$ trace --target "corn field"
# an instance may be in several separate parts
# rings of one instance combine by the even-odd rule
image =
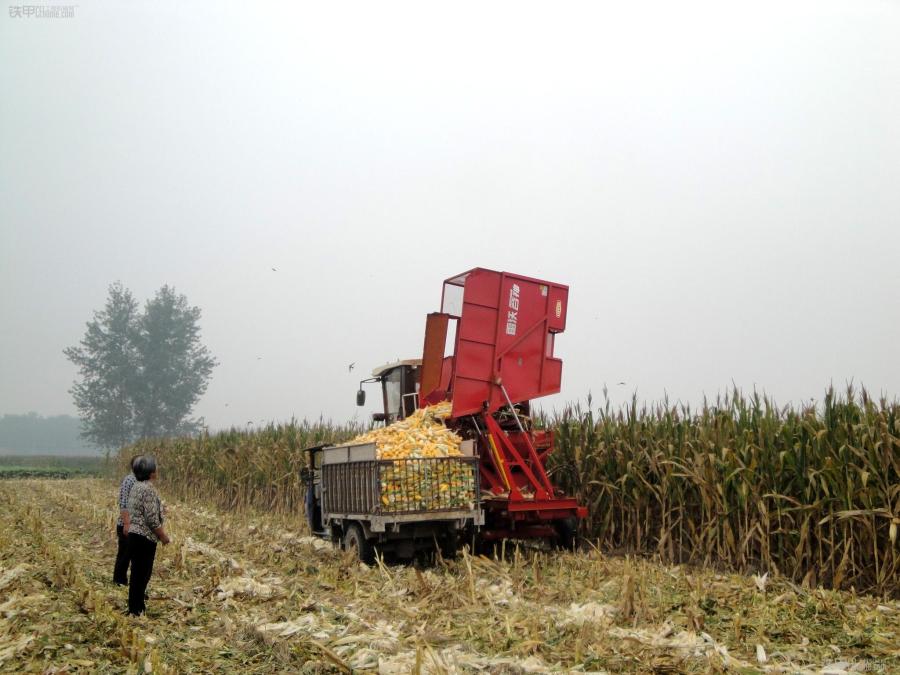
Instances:
[[[119,451],[121,468],[125,471],[131,456],[138,454],[153,454],[158,460],[161,474],[169,490],[184,499],[211,502],[223,508],[238,510],[248,508],[284,513],[303,510],[304,488],[299,472],[305,465],[303,449],[319,444],[336,443],[352,438],[366,429],[356,424],[337,425],[323,420],[312,422],[305,421],[282,425],[271,424],[255,431],[233,429],[213,435],[202,434],[197,438],[182,438],[145,440]]]
[[[772,571],[809,586],[821,585],[897,595],[900,591],[897,531],[900,520],[900,404],[849,389],[842,395],[829,389],[822,404],[779,408],[768,398],[755,394],[747,398],[736,391],[692,412],[688,406],[664,404],[639,407],[636,399],[625,409],[571,407],[550,421],[557,446],[552,462],[556,483],[580,497],[590,510],[582,532],[605,549],[657,555],[663,562],[723,565],[742,571]]]
[[[553,429],[557,448],[549,463],[554,481],[589,507],[589,517],[581,524],[581,535],[605,550],[657,556],[662,562],[718,566],[745,572],[772,572],[812,588],[817,585],[900,596],[900,557],[896,535],[900,521],[900,404],[849,389],[842,393],[829,390],[819,405],[777,407],[768,397],[733,392],[692,411],[688,406],[667,403],[639,406],[636,398],[624,408],[614,410],[607,399],[601,407],[573,405],[559,414],[537,421]],[[302,512],[303,486],[299,476],[305,447],[348,439],[365,430],[357,424],[337,425],[322,420],[267,427],[253,432],[235,430],[197,438],[142,442],[121,452],[122,467],[133,453],[155,453],[167,488],[185,500],[208,501],[229,509],[255,508],[279,513]]]

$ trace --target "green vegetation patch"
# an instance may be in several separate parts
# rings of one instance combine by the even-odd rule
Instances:
[[[91,477],[104,475],[107,467],[107,460],[102,457],[70,457],[48,456],[17,456],[0,456],[0,479],[47,478],[56,478]]]

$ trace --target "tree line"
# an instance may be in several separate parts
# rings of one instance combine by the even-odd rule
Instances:
[[[33,411],[26,414],[6,414],[0,417],[0,453],[36,455],[88,455],[97,454],[99,448],[84,441],[80,436],[80,420],[70,415],[42,416]]]

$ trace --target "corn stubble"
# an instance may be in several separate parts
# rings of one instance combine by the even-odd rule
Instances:
[[[574,405],[554,417],[537,421],[554,430],[557,449],[549,462],[554,482],[589,506],[589,517],[581,524],[581,535],[606,551],[646,553],[670,564],[700,564],[783,576],[805,587],[823,586],[900,596],[900,556],[896,534],[900,525],[900,404],[849,389],[841,394],[829,389],[820,405],[778,407],[767,397],[733,392],[695,410],[669,402],[639,407],[635,398],[629,406],[615,411],[607,400],[601,408]],[[228,509],[258,508],[278,513],[302,512],[304,489],[299,470],[305,465],[302,449],[320,443],[341,443],[368,431],[359,425],[336,425],[322,420],[269,427],[253,432],[234,430],[197,439],[148,440],[121,451],[122,463],[134,452],[153,452],[159,457],[167,488],[184,498],[209,501]]]
[[[749,577],[604,554],[592,546],[581,552],[545,552],[508,545],[502,560],[468,555],[421,570],[411,565],[359,565],[350,556],[305,532],[302,520],[290,515],[223,509],[173,498],[160,481],[174,544],[158,549],[147,616],[136,620],[121,616],[126,592],[108,583],[114,540],[116,484],[93,480],[0,482],[0,672],[306,673],[375,672],[388,674],[620,672],[651,673],[775,673],[900,672],[900,602],[836,591],[807,590],[782,577]]]

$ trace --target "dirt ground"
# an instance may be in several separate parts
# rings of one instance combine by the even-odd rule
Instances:
[[[307,536],[301,517],[223,513],[205,505],[166,500],[167,525],[174,544],[158,548],[146,616],[136,619],[125,616],[126,590],[110,582],[115,549],[116,485],[99,479],[3,481],[0,485],[0,672],[74,673],[79,672],[366,672],[399,673],[696,672],[787,673],[900,672],[900,603],[846,593],[804,589],[780,579],[727,575],[607,556],[596,550],[568,553],[510,550],[502,561],[464,554],[424,570],[402,565],[365,567],[325,542]]]

